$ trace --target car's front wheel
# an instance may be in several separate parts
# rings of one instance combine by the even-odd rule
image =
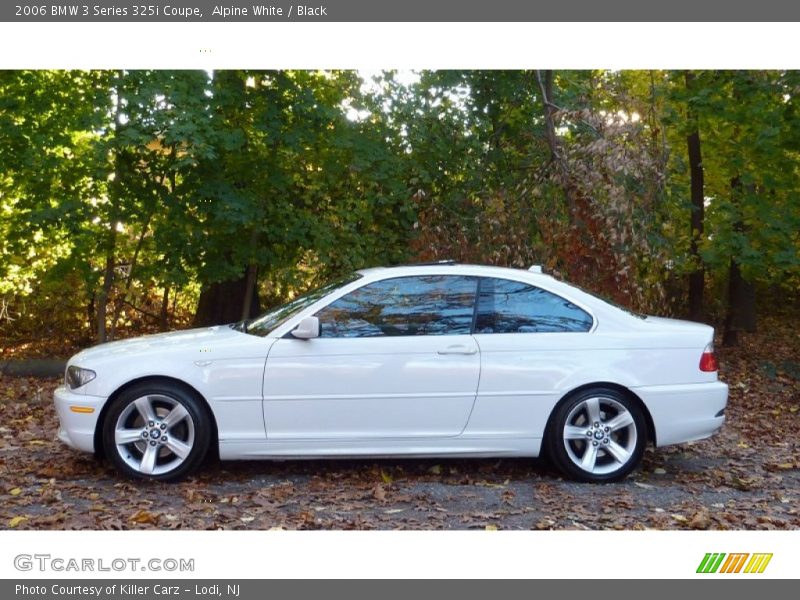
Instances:
[[[210,421],[204,406],[196,396],[181,386],[170,382],[154,382],[142,382],[124,391],[114,400],[105,417],[103,425],[103,442],[105,453],[119,470],[130,477],[169,481],[179,480],[196,470],[207,454],[210,444]]]
[[[589,482],[605,482],[618,481],[630,473],[641,462],[646,441],[646,423],[642,410],[634,400],[614,389],[599,387],[585,390],[570,397],[559,405],[554,413],[546,442],[548,455],[557,468],[573,479]]]

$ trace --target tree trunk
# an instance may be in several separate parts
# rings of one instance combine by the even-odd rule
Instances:
[[[210,284],[202,289],[194,319],[194,327],[200,327],[230,323],[241,320],[247,290],[250,290],[249,311],[245,318],[257,316],[261,311],[256,285],[248,286],[248,274],[246,270],[239,279]]]
[[[246,272],[245,283],[241,315],[242,320],[247,319],[253,316],[253,303],[254,297],[257,303],[258,301],[256,289],[258,267],[254,264],[250,264]],[[257,310],[255,314],[259,314]]]
[[[576,195],[573,190],[573,182],[568,171],[567,162],[563,159],[560,141],[556,129],[555,114],[559,109],[553,100],[553,70],[540,71],[536,70],[536,77],[542,98],[542,103],[545,120],[545,136],[551,155],[551,160],[556,166],[572,220],[576,221],[577,206]]]
[[[105,247],[105,264],[102,287],[98,295],[97,308],[97,343],[103,343],[107,341],[107,333],[106,326],[108,303],[114,284],[116,261],[117,230],[119,215],[119,205],[122,194],[121,182],[122,172],[122,151],[120,146],[121,130],[124,126],[121,111],[122,80],[125,74],[121,70],[117,75],[114,111],[115,111],[115,126],[112,140],[114,168],[114,177],[108,188],[109,204],[109,227]]]
[[[128,273],[125,282],[124,288],[121,294],[117,294],[117,298],[115,304],[111,324],[110,340],[115,339],[117,326],[123,306],[128,299],[132,285],[134,273],[137,265],[139,255],[140,255],[153,213],[151,212],[147,217],[140,233],[130,264]]]
[[[690,107],[687,115],[692,127],[687,137],[687,144],[690,172],[690,186],[692,207],[691,218],[691,233],[690,254],[692,258],[694,269],[689,276],[689,319],[696,321],[703,321],[704,293],[704,268],[702,259],[699,254],[698,243],[704,233],[704,173],[702,165],[701,143],[697,118]],[[694,74],[688,71],[685,75],[685,83],[687,90],[691,90]]]
[[[87,320],[88,325],[90,330],[94,328],[96,324],[96,293],[92,291],[86,308]]]
[[[257,297],[256,288],[258,267],[255,261],[251,261],[246,270],[245,285],[243,296],[241,315],[240,319],[243,320],[250,318],[252,316],[253,300],[253,296]],[[255,253],[255,249],[258,239],[258,232],[256,228],[253,228],[249,237],[249,246]]]
[[[739,265],[734,256],[731,260],[729,270],[728,307],[724,325],[723,340],[723,346],[736,346],[739,342],[738,331],[754,331],[756,326],[755,311],[755,290],[752,284],[745,280],[742,276]]]
[[[160,313],[160,331],[166,331],[168,328],[168,322],[169,300],[170,288],[167,284],[164,288]]]
[[[738,331],[755,331],[756,327],[755,302],[755,287],[742,276],[740,265],[736,256],[732,256],[729,268],[728,297],[728,304],[723,333],[723,346],[737,346],[739,341]],[[731,182],[732,197],[736,205],[742,193],[742,185],[741,180],[738,176],[733,178]],[[738,216],[733,228],[737,232],[743,232],[745,227]]]
[[[116,236],[116,222],[112,222],[108,240],[102,286],[97,298],[97,343],[103,343],[107,341],[107,336],[106,325],[108,301],[114,281],[115,256]]]
[[[546,138],[551,152],[551,157],[554,161],[560,158],[560,152],[558,140],[555,129],[554,114],[557,109],[552,100],[553,92],[552,88],[553,84],[553,74],[552,70],[544,70],[544,78],[537,70],[537,75],[542,95],[542,99],[545,117]]]

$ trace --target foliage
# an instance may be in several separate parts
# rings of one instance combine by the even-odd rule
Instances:
[[[410,76],[388,71],[366,79],[354,71],[8,71],[0,72],[0,327],[5,337],[32,337],[61,332],[88,341],[94,329],[100,338],[187,324],[201,289],[253,273],[264,303],[274,304],[307,287],[362,266],[444,258],[524,267],[537,262],[576,282],[641,310],[670,314],[685,312],[686,276],[702,261],[707,275],[710,316],[721,315],[729,300],[725,288],[732,260],[760,291],[800,289],[800,240],[798,71],[697,71],[689,90],[680,71],[426,71]],[[702,141],[706,205],[704,234],[697,240],[699,259],[692,255],[686,136],[695,123]]]
[[[378,113],[358,122],[347,118],[345,109],[360,107],[360,79],[353,72],[222,72],[214,74],[187,71],[57,72],[3,72],[0,138],[2,152],[1,295],[17,302],[7,316],[30,318],[33,329],[40,314],[22,314],[20,301],[72,276],[79,284],[72,295],[71,320],[82,320],[109,304],[114,309],[98,319],[109,322],[113,335],[117,320],[143,314],[158,318],[156,299],[164,289],[164,309],[172,289],[174,309],[176,293],[240,275],[247,264],[255,264],[264,271],[263,284],[279,287],[273,295],[283,299],[295,287],[364,265],[396,261],[405,255],[412,217],[397,134],[389,130]],[[37,103],[24,102],[29,95],[41,100]]]
[[[715,280],[725,279],[728,262],[735,257],[747,279],[763,286],[778,286],[787,291],[797,290],[800,282],[800,198],[798,185],[798,138],[800,128],[797,111],[798,72],[746,71],[702,71],[696,73],[696,86],[689,92],[676,83],[680,74],[664,74],[666,106],[664,118],[672,147],[679,147],[678,136],[685,135],[685,112],[689,106],[697,116],[703,145],[706,207],[706,235],[700,241],[700,254]],[[686,263],[690,229],[677,227],[677,223],[689,223],[683,216],[689,210],[687,169],[685,155],[674,150],[671,155],[669,191],[672,219],[665,224],[667,236],[675,242],[676,250],[673,259],[679,270],[689,269]]]

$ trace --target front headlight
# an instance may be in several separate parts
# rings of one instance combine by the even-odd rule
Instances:
[[[72,365],[67,368],[65,376],[65,384],[71,389],[76,389],[88,383],[96,377],[96,372]]]

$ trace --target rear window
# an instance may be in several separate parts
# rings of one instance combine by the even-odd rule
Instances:
[[[502,333],[577,332],[585,332],[590,330],[593,324],[593,319],[588,313],[562,297],[537,287],[521,282],[495,278],[484,278],[480,279],[475,329],[475,334]]]

